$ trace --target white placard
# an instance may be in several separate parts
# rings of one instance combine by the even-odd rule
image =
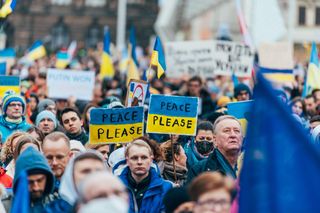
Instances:
[[[76,97],[79,100],[84,100],[91,101],[93,97],[93,92],[95,80],[95,73],[92,71],[86,71],[66,70],[52,69],[48,69],[47,76],[47,80],[48,94],[49,98],[67,99],[72,96]]]
[[[191,76],[198,75],[204,78],[213,77],[217,75],[224,75],[231,76],[233,72],[239,77],[250,77],[253,64],[254,54],[250,47],[240,43],[225,41],[217,41],[213,40],[211,41],[196,41],[174,42],[167,42],[165,46],[166,61],[167,65],[167,71],[166,73],[168,77],[172,77],[179,78],[185,75]]]

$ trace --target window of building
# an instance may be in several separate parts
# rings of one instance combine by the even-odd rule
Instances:
[[[107,1],[108,0],[86,0],[85,2],[85,6],[92,7],[102,7],[106,5]]]
[[[315,18],[315,25],[320,25],[320,7],[316,7],[316,11],[315,15],[316,13]]]
[[[58,5],[70,5],[72,2],[72,0],[51,0],[51,4]]]
[[[298,23],[300,25],[305,25],[306,23],[306,7],[304,6],[299,6]]]

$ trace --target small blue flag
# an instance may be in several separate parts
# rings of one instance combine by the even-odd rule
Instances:
[[[0,75],[6,75],[6,62],[4,61],[5,62],[0,62]]]
[[[28,185],[28,179],[26,171],[23,171],[18,178],[19,178],[17,183],[15,184],[18,184],[14,193],[14,197],[11,210],[11,213],[28,213],[29,211],[30,201]]]
[[[320,173],[320,154],[317,149],[311,142],[309,137],[304,129],[291,115],[288,108],[276,96],[270,84],[264,78],[261,73],[257,73],[258,84],[254,88],[254,102],[249,119],[245,154],[243,166],[240,177],[240,188],[239,207],[240,213],[256,212],[263,213],[285,213],[320,212],[320,183],[319,179]]]

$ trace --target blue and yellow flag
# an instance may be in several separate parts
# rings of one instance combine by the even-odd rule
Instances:
[[[138,62],[136,56],[135,50],[136,44],[135,33],[135,29],[132,27],[130,30],[130,34],[128,51],[129,55],[128,59],[128,63],[127,80],[127,84],[128,86],[131,79],[140,80],[140,75],[138,67]]]
[[[304,97],[311,93],[312,90],[320,88],[320,73],[319,64],[318,53],[317,48],[315,43],[313,41],[311,51],[310,60],[305,81],[303,92],[302,96]]]
[[[307,131],[293,117],[287,106],[282,103],[269,83],[268,83],[258,71],[257,76],[258,83],[254,89],[254,103],[249,118],[248,128],[246,140],[243,166],[240,177],[239,213],[257,212],[262,213],[283,213],[320,212],[320,207],[319,203],[320,195],[320,182],[318,177],[320,176],[320,157],[319,148],[314,145],[311,141]]]
[[[100,78],[113,78],[115,73],[114,66],[113,68],[113,63],[111,58],[110,47],[110,34],[108,30],[105,34],[104,39],[104,44],[102,56],[101,62],[100,73]]]
[[[8,15],[12,13],[16,6],[16,0],[6,0],[3,6],[1,7],[0,12],[0,18],[6,18]]]
[[[65,51],[59,51],[56,55],[56,60],[55,67],[58,69],[64,69],[68,66],[69,62],[69,57],[67,52]]]
[[[6,64],[8,64],[4,61],[3,61],[1,62],[0,63],[0,75],[6,75],[6,66],[7,68]]]
[[[42,42],[43,41],[38,40],[33,43],[33,44],[29,49],[28,54],[27,52],[26,58],[31,61],[33,61],[41,58],[45,56],[46,56],[46,50]]]
[[[161,42],[160,38],[157,35],[153,51],[151,57],[150,67],[156,71],[157,73],[157,77],[159,78],[164,74],[166,70],[166,66],[164,53]]]
[[[4,65],[2,64],[2,69],[13,66],[15,64],[16,56],[15,50],[12,48],[6,48],[8,49],[0,50],[0,62],[6,64],[4,68]]]

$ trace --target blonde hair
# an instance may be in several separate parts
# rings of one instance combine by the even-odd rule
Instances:
[[[153,153],[151,148],[145,141],[141,140],[134,140],[133,142],[129,143],[127,147],[126,148],[125,153],[125,157],[128,157],[129,155],[129,154],[131,147],[136,146],[140,147],[144,147],[147,148],[150,155],[153,156]]]

